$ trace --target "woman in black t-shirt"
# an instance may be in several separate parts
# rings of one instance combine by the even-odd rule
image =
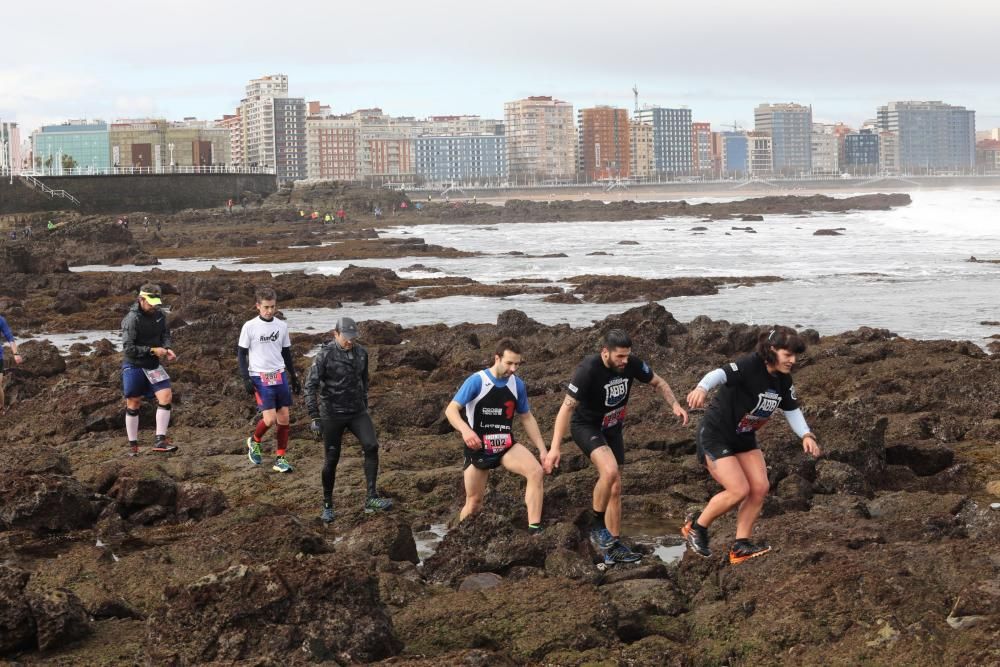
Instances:
[[[701,512],[688,517],[682,529],[689,548],[700,556],[711,557],[707,528],[716,519],[738,505],[736,540],[729,552],[729,563],[736,564],[767,553],[771,548],[765,544],[755,544],[749,539],[769,489],[765,460],[756,440],[756,431],[760,430],[779,407],[795,433],[801,437],[804,451],[817,458],[821,453],[800,409],[790,374],[798,355],[805,351],[805,342],[794,330],[787,327],[777,327],[760,337],[755,352],[708,373],[686,397],[690,409],[703,408],[709,390],[722,386],[708,408],[697,433],[697,452],[699,460],[723,489],[713,497]]]

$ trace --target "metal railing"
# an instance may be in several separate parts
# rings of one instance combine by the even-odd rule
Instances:
[[[20,174],[19,178],[29,186],[42,192],[52,198],[58,197],[66,199],[78,206],[80,205],[79,200],[69,193],[64,190],[55,190],[49,187],[30,174]]]
[[[272,175],[276,173],[275,168],[270,166],[264,167],[257,166],[251,167],[246,167],[234,165],[208,165],[202,166],[180,165],[162,166],[146,167],[134,166],[101,168],[91,167],[76,167],[70,168],[48,167],[40,167],[23,173],[35,176],[86,176],[109,175],[151,175],[174,174],[263,174]]]

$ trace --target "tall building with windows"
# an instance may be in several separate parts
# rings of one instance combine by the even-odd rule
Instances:
[[[345,116],[308,117],[306,121],[307,133],[307,176],[312,179],[328,179],[340,181],[360,181],[362,177],[361,121],[349,115]]]
[[[85,173],[104,171],[113,166],[109,133],[109,126],[103,121],[72,120],[59,125],[43,126],[32,134],[33,169],[50,173],[63,173],[70,169]]]
[[[755,132],[769,135],[772,140],[771,148],[773,157],[772,169],[773,173],[788,176],[807,175],[812,172],[812,107],[791,103],[781,104],[760,104],[755,109]]]
[[[299,180],[307,178],[306,103],[304,98],[276,97],[273,101],[274,125],[274,149],[276,174],[279,181]]]
[[[659,175],[671,176],[691,174],[693,168],[692,159],[692,113],[690,109],[682,108],[667,108],[655,106],[647,106],[635,113],[638,122],[649,124],[653,129],[653,152],[654,170]]]
[[[692,127],[692,172],[707,177],[716,172],[716,166],[713,162],[712,139],[711,123],[705,122],[693,122]]]
[[[840,174],[840,138],[835,132],[835,126],[819,123],[814,123],[811,138],[811,156],[812,174],[826,176]]]
[[[644,180],[650,179],[654,175],[653,142],[653,129],[652,125],[633,120],[630,124],[631,146],[631,174],[633,178]]]
[[[576,167],[576,134],[572,104],[547,96],[535,96],[504,103],[505,114],[504,122],[510,177],[517,182],[574,179]]]
[[[419,136],[414,139],[416,174],[427,182],[442,185],[453,183],[464,184],[497,184],[507,180],[506,137],[494,134],[463,135]]]
[[[23,160],[20,133],[16,122],[0,121],[0,173],[8,174],[12,173],[17,174],[21,171]]]
[[[240,166],[245,166],[243,150],[244,144],[242,117],[240,113],[240,108],[237,108],[236,113],[223,115],[222,119],[216,120],[216,126],[224,129],[229,132],[229,139],[230,147],[229,151],[230,159],[229,164]]]
[[[765,132],[752,131],[746,133],[748,154],[747,161],[749,175],[753,177],[766,177],[773,174],[773,139],[771,135]]]
[[[722,176],[727,178],[742,179],[748,176],[750,169],[750,157],[749,142],[747,134],[735,131],[719,132],[719,141],[721,168]]]
[[[878,172],[879,166],[880,141],[878,132],[871,128],[862,128],[861,130],[847,134],[845,138],[844,161],[844,169],[849,173],[854,174],[873,175]]]
[[[958,171],[969,170],[975,167],[975,111],[937,101],[897,101],[878,108],[877,121],[880,130],[896,135],[898,155],[898,169],[909,172]]]
[[[580,173],[586,181],[626,178],[631,175],[631,139],[627,109],[599,106],[579,110],[578,117]]]
[[[274,99],[288,97],[288,75],[278,74],[251,80],[246,87],[246,97],[241,101],[239,113],[242,119],[242,131],[243,143],[242,150],[244,166],[259,167],[275,165],[275,126]]]

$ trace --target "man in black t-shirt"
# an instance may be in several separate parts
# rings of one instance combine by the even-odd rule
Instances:
[[[764,427],[776,410],[781,409],[793,430],[801,438],[804,451],[815,457],[820,455],[819,447],[801,412],[790,373],[798,355],[805,351],[805,340],[789,327],[777,327],[760,337],[755,352],[707,373],[687,397],[688,406],[694,410],[704,406],[707,394],[715,387],[721,387],[709,406],[697,432],[697,457],[722,488],[700,512],[687,517],[682,532],[690,549],[702,557],[711,557],[707,528],[717,518],[738,505],[736,539],[729,552],[729,563],[736,564],[767,554],[771,548],[765,544],[755,544],[751,540],[753,526],[760,513],[769,488],[766,464],[756,440],[756,432]]]
[[[621,512],[621,481],[620,468],[625,462],[623,432],[626,409],[634,379],[647,384],[660,391],[676,416],[686,425],[688,420],[687,413],[674,396],[667,382],[653,372],[649,365],[631,353],[632,341],[626,332],[617,329],[607,332],[599,354],[586,357],[578,366],[567,389],[567,394],[556,418],[551,446],[545,461],[545,472],[551,472],[559,463],[562,438],[569,430],[575,442],[594,464],[599,476],[593,492],[591,542],[603,556],[606,564],[637,561],[642,557],[620,542]]]

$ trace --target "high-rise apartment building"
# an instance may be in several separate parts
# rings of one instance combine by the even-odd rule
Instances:
[[[895,133],[898,144],[898,169],[909,172],[932,172],[936,170],[959,171],[973,169],[975,164],[975,112],[960,106],[954,106],[938,101],[897,101],[878,108],[878,125],[880,130]]]
[[[719,132],[718,139],[722,176],[727,178],[742,179],[748,176],[750,169],[750,148],[747,134],[737,131]]]
[[[438,136],[419,136],[414,139],[415,163],[416,174],[427,182],[442,185],[454,183],[463,184],[498,184],[507,180],[506,137],[495,134],[462,134]]]
[[[273,167],[275,163],[275,133],[274,98],[288,96],[288,76],[279,74],[251,80],[246,87],[246,97],[241,101],[239,114],[242,118],[244,143],[242,151],[245,166],[256,167]]]
[[[535,96],[505,103],[505,116],[504,121],[510,177],[517,182],[573,179],[575,173],[576,135],[572,104],[547,96]]]
[[[276,174],[279,181],[298,180],[307,178],[306,104],[304,98],[276,97],[273,101],[274,125],[274,149]]]
[[[1000,172],[1000,140],[990,139],[984,139],[977,142],[976,147],[976,168],[984,173],[996,173]]]
[[[220,119],[216,121],[216,126],[224,129],[229,132],[229,138],[230,148],[229,153],[230,157],[229,164],[243,166],[245,163],[243,151],[244,143],[242,117],[240,114],[240,109],[238,106],[236,114],[226,114]]]
[[[648,106],[639,110],[635,115],[639,122],[650,124],[653,128],[654,169],[657,174],[669,176],[690,174],[692,170],[692,113],[690,109],[682,108],[668,108],[653,106]]]
[[[578,110],[578,117],[580,174],[588,181],[625,178],[631,175],[631,138],[627,109],[604,106]]]
[[[883,174],[897,174],[900,170],[899,143],[898,136],[895,132],[885,131],[878,132],[879,140],[879,171]]]
[[[811,156],[812,174],[817,175],[835,175],[840,173],[840,138],[836,133],[833,125],[814,123],[811,138]]]
[[[747,137],[748,165],[749,175],[753,177],[765,177],[773,174],[773,137],[766,132],[753,131],[745,133]]]
[[[711,124],[706,122],[693,122],[692,127],[692,172],[707,177],[714,173],[718,169],[713,160]]]
[[[760,104],[755,109],[755,134],[765,133],[772,138],[771,147],[773,158],[772,173],[788,176],[807,175],[812,171],[811,157],[812,153],[812,107],[791,103],[782,104]]]
[[[340,181],[362,181],[361,120],[351,116],[327,116],[325,117],[310,117],[306,119],[307,135],[307,178],[318,179],[328,179]]]
[[[630,123],[631,174],[634,179],[647,180],[654,176],[653,131],[652,125],[634,120]]]
[[[0,173],[7,174],[12,173],[16,174],[20,173],[23,161],[20,134],[17,123],[0,120]]]
[[[845,136],[844,161],[843,167],[847,173],[856,174],[873,175],[879,171],[879,135],[877,131],[871,128],[863,128],[860,130],[849,134]]]

